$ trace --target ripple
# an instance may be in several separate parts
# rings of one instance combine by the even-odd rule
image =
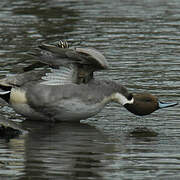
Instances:
[[[12,75],[18,72],[30,63],[25,61],[26,57],[26,52],[35,47],[42,41],[54,42],[60,39],[68,39],[72,46],[94,47],[102,52],[110,63],[110,70],[96,73],[98,78],[114,79],[126,86],[132,92],[140,92],[147,91],[154,94],[164,101],[179,101],[180,86],[179,79],[180,64],[179,59],[179,23],[180,2],[176,0],[168,1],[153,0],[149,1],[131,0],[120,2],[116,0],[109,3],[109,0],[99,1],[68,0],[64,1],[57,0],[49,1],[23,1],[11,2],[3,0],[0,4],[0,15],[1,19],[0,26],[1,35],[0,40],[0,76]],[[55,126],[47,124],[24,122],[24,127],[29,127],[33,130],[25,137],[13,139],[7,142],[1,138],[0,143],[1,147],[0,154],[0,175],[10,179],[28,178],[39,179],[110,179],[114,180],[121,179],[178,179],[180,175],[179,171],[180,159],[179,148],[180,150],[179,106],[173,107],[166,110],[160,110],[146,117],[135,117],[117,104],[111,103],[103,111],[94,117],[84,121],[80,124],[76,125],[59,124]],[[128,135],[137,128],[145,128],[158,134],[156,136],[132,136]],[[1,114],[10,119],[25,120],[5,105],[1,110]]]

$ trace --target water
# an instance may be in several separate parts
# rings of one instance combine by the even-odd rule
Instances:
[[[27,59],[26,52],[32,49],[42,42],[54,42],[60,39],[67,39],[72,46],[94,47],[103,53],[109,61],[111,68],[107,71],[97,73],[97,77],[117,80],[132,92],[140,92],[147,91],[158,96],[163,101],[180,101],[180,81],[179,77],[180,65],[179,56],[180,50],[180,2],[176,0],[123,0],[119,1],[97,0],[86,1],[80,0],[54,0],[48,1],[32,0],[1,0],[0,5],[0,77],[15,74],[31,63],[31,59]],[[29,134],[12,139],[8,142],[0,138],[0,179],[22,180],[27,179],[54,179],[69,180],[73,179],[85,180],[89,179],[126,180],[134,179],[138,180],[145,179],[180,179],[180,143],[179,106],[159,111],[145,117],[137,117],[131,114],[117,104],[110,104],[100,113],[94,117],[77,124],[49,124],[24,121],[24,118],[17,114],[9,107],[1,105],[0,115],[13,120],[31,129]],[[145,133],[137,133],[140,128]]]

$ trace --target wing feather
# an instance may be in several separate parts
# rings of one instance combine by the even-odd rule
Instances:
[[[77,69],[75,65],[71,65],[68,67],[63,67],[65,66],[60,67],[57,69],[55,69],[51,68],[50,71],[51,71],[50,73],[46,73],[44,77],[43,75],[41,79],[45,81],[41,82],[41,84],[50,85],[62,85],[76,83],[77,79]]]

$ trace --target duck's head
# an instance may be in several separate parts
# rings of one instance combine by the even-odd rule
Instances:
[[[124,106],[127,110],[136,115],[141,115],[139,116],[151,114],[153,112],[159,109],[170,107],[177,105],[178,103],[175,102],[167,103],[159,101],[157,97],[151,94],[147,93],[141,93],[137,94],[131,94],[128,101],[124,104]]]

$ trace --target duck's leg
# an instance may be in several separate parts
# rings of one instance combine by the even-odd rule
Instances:
[[[69,43],[68,45],[67,41],[64,41],[60,40],[57,45],[57,47],[62,48],[69,48]]]

